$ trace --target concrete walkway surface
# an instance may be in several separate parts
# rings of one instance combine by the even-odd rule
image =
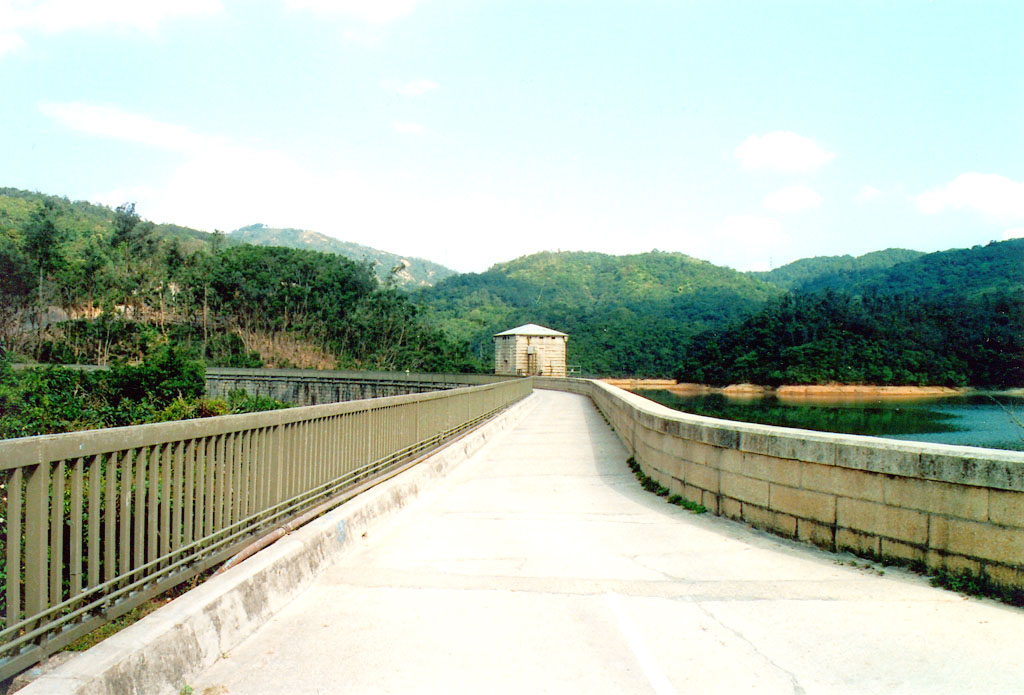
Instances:
[[[532,412],[514,429],[495,438],[440,486],[404,511],[356,551],[348,553],[256,633],[190,684],[195,695],[273,695],[305,693],[987,693],[1024,693],[1024,611],[930,587],[925,579],[896,570],[849,566],[850,557],[819,552],[711,515],[694,515],[642,490],[626,464],[628,454],[588,399],[570,394],[538,391]]]

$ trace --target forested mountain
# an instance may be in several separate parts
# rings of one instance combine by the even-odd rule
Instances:
[[[353,260],[370,262],[380,280],[386,283],[392,276],[398,287],[409,289],[416,287],[431,286],[443,279],[455,274],[453,270],[431,261],[413,257],[402,256],[373,248],[339,240],[314,231],[289,228],[272,228],[262,224],[254,224],[233,231],[228,235],[230,239],[254,245],[284,247],[337,254]]]
[[[917,259],[926,254],[918,251],[894,248],[869,253],[858,257],[848,255],[838,256],[824,256],[801,259],[767,272],[753,272],[751,275],[787,290],[801,290],[836,277],[845,277],[865,271],[871,271],[890,268],[898,264]]]
[[[678,254],[654,253],[620,257],[591,253],[542,253],[497,265],[483,274],[455,276],[417,295],[444,329],[461,340],[468,340],[483,360],[489,355],[492,334],[521,323],[536,322],[570,333],[569,360],[589,374],[663,376],[674,374],[682,380],[721,384],[749,381],[760,384],[845,382],[850,383],[1024,386],[1024,239],[929,254],[893,249],[855,258],[806,259],[766,275],[744,275]],[[790,291],[758,281],[767,275],[776,283],[796,288]]]
[[[682,347],[689,338],[708,328],[725,326],[750,314],[782,291],[747,275],[681,254],[656,252],[622,256],[583,252],[545,252],[498,264],[483,273],[453,276],[413,296],[429,310],[429,317],[458,341],[469,341],[476,354],[486,361],[492,353],[492,334],[524,323],[535,322],[569,333],[569,361],[589,374],[662,376],[673,372],[682,356]]]
[[[878,292],[891,294],[914,295],[955,300],[962,297],[976,298],[994,292],[1013,292],[1024,287],[1024,239],[1019,238],[961,249],[954,249],[932,253],[887,267],[864,268],[824,275],[799,284],[796,288],[804,291],[839,290],[855,293]]]
[[[580,252],[539,253],[498,264],[483,273],[451,276],[408,295],[380,282],[371,264],[310,250],[244,244],[226,236],[140,220],[130,204],[116,209],[11,189],[0,189],[0,349],[17,357],[59,362],[105,363],[121,358],[139,361],[163,345],[180,348],[212,365],[341,367],[464,371],[491,368],[493,334],[524,323],[540,323],[570,334],[569,361],[589,375],[678,376],[685,381],[782,383],[861,382],[871,383],[1024,386],[1024,238],[929,254],[893,249],[863,256],[805,259],[766,274],[744,274],[676,253],[655,252],[625,256]]]
[[[358,263],[336,255],[294,249],[225,244],[224,236],[140,220],[130,204],[111,210],[106,207],[4,188],[0,193],[0,350],[46,362],[106,363],[121,358],[138,361],[160,346],[172,345],[204,359],[208,364],[230,366],[299,366],[433,370],[439,371],[472,369],[464,360],[466,350],[423,321],[415,307],[393,287],[382,287],[368,263]]]
[[[676,375],[681,380],[717,384],[751,382],[766,385],[841,382],[845,383],[963,385],[1006,387],[1024,386],[1024,238],[928,254],[891,250],[854,259],[847,257],[805,259],[760,276],[794,290],[765,306],[759,313],[724,330],[710,330],[696,337],[685,347],[685,356]]]
[[[889,385],[925,385],[1011,387],[1024,386],[1024,291],[996,292],[954,300],[930,298],[926,295],[848,294],[827,290],[816,293],[787,294],[773,300],[755,315],[724,330],[711,330],[693,338],[675,378],[684,381],[721,385],[746,382],[767,385],[831,383],[863,383]]]

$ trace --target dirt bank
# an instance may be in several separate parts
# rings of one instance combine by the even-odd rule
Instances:
[[[825,385],[791,385],[781,386],[775,390],[775,394],[780,397],[817,397],[853,396],[902,397],[949,396],[960,395],[967,392],[967,389],[938,386],[887,386],[827,384]]]
[[[774,388],[752,384],[735,384],[720,388],[690,383],[677,383],[672,380],[660,379],[602,379],[603,382],[628,390],[658,389],[671,391],[680,395],[695,395],[713,393],[739,397],[774,395],[784,399],[845,398],[913,398],[953,396],[968,393],[971,389],[936,386],[883,386],[854,384],[786,385]]]

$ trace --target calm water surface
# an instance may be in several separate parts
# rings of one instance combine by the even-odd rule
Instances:
[[[642,390],[638,394],[677,410],[712,417],[821,431],[878,436],[897,439],[1024,451],[1024,397],[1000,394],[914,399],[845,399],[783,400],[774,396],[740,399],[716,394],[681,396],[668,391]]]

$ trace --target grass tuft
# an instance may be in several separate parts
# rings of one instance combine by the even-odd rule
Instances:
[[[963,569],[958,571],[938,570],[928,579],[932,585],[967,595],[990,598],[1019,607],[1024,607],[1024,589],[1016,587],[1008,587],[993,581],[983,568],[978,574]]]
[[[669,496],[670,490],[645,474],[636,459],[631,456],[626,462],[637,478],[644,490],[651,492],[661,497],[668,497],[667,501],[671,504],[684,508],[696,514],[702,514],[708,512],[707,508],[700,504],[687,500],[680,495],[676,494]]]

